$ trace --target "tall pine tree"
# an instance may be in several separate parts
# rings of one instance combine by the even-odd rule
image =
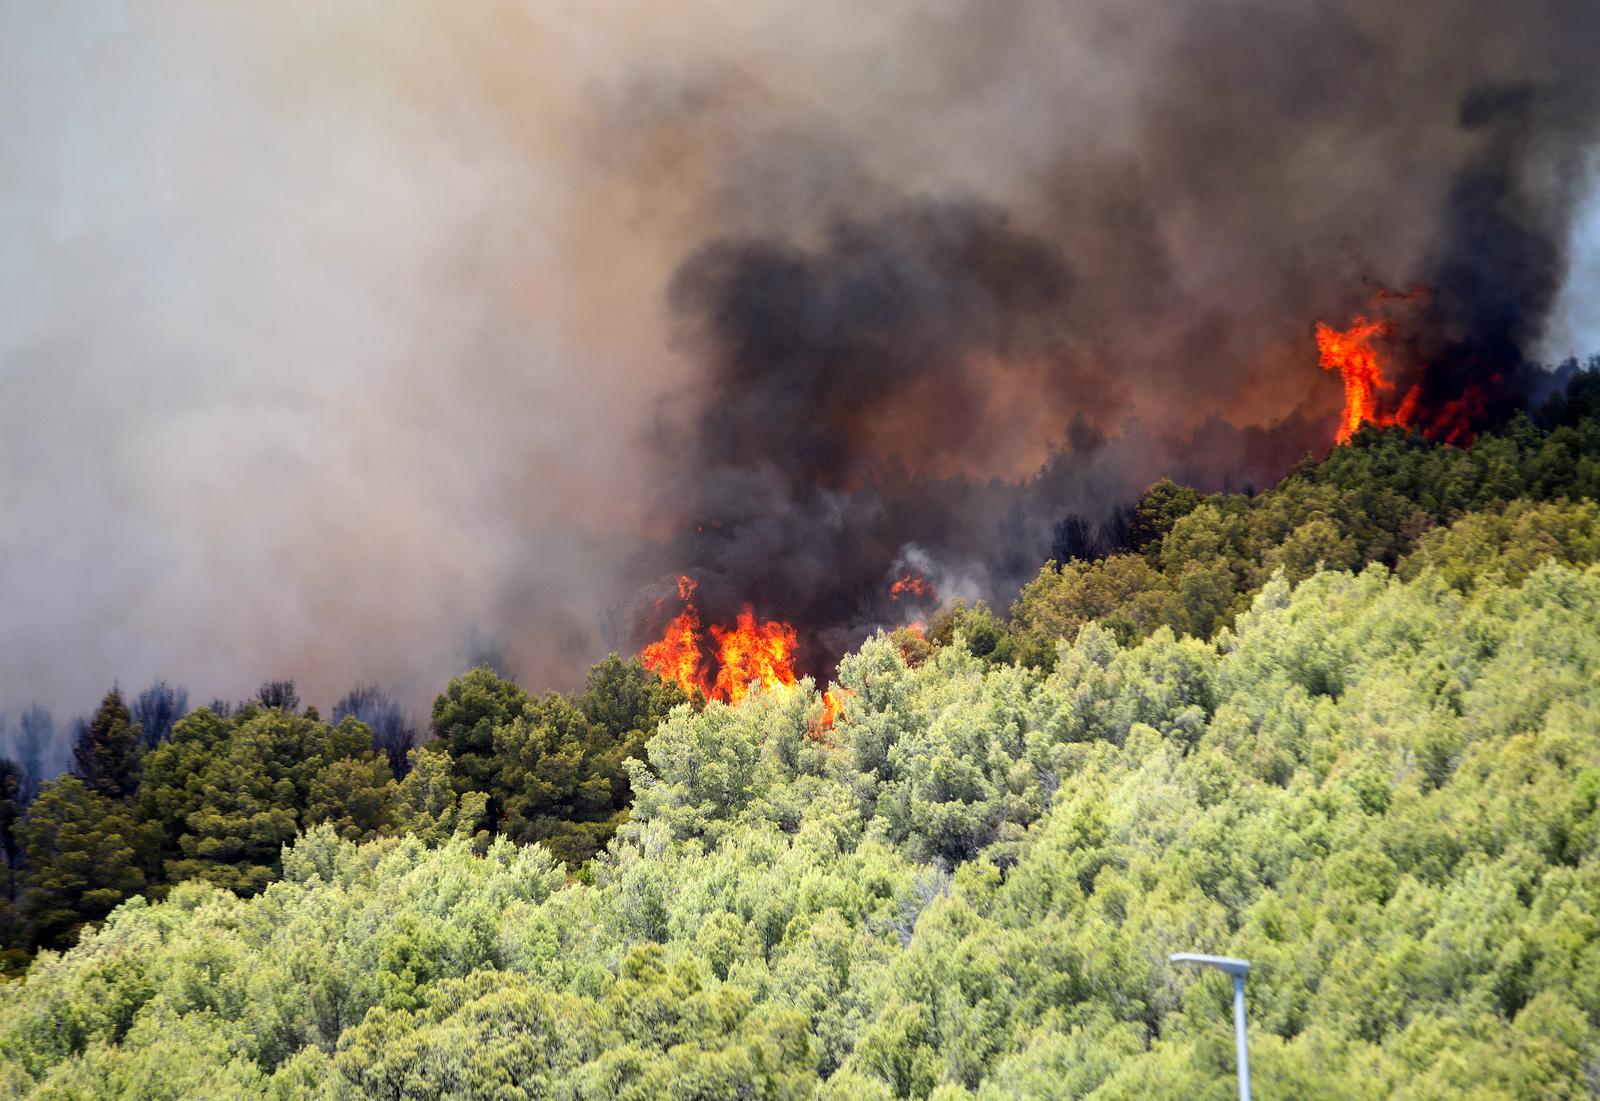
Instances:
[[[135,722],[118,689],[114,687],[107,695],[73,746],[73,773],[92,791],[108,798],[121,800],[131,796],[137,788],[142,747],[142,728]]]
[[[139,824],[131,806],[103,797],[74,777],[61,777],[44,785],[18,831],[28,861],[19,874],[17,909],[26,948],[65,948],[74,943],[82,926],[100,922],[113,907],[147,886],[144,870],[160,832],[154,824]]]
[[[16,831],[23,808],[26,777],[21,765],[8,758],[0,758],[0,860],[4,861],[0,869],[0,897],[14,899],[13,872],[18,862],[20,851]]]

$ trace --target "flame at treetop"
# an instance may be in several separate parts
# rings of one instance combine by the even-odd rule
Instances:
[[[922,598],[932,598],[934,594],[934,589],[931,583],[924,578],[914,574],[909,574],[891,583],[889,591],[891,600],[897,601],[906,596]]]
[[[738,704],[754,687],[793,686],[797,679],[793,668],[799,640],[793,626],[778,620],[758,622],[751,607],[743,609],[732,626],[713,625],[703,630],[700,613],[691,600],[698,583],[687,577],[679,578],[678,591],[685,608],[668,623],[659,639],[641,648],[640,662],[668,680],[675,681],[691,696],[697,689],[708,697]]]
[[[832,744],[828,736],[837,721],[844,716],[844,704],[854,693],[846,688],[829,689],[822,694],[820,711],[817,718],[808,731],[808,736],[815,740],[828,744]]]
[[[818,724],[819,728],[825,730],[832,727],[835,721],[843,712],[844,703],[853,693],[846,689],[824,691],[822,698],[822,708]]]
[[[1393,389],[1394,383],[1386,377],[1380,357],[1373,345],[1375,339],[1390,335],[1394,327],[1387,321],[1357,315],[1348,329],[1337,330],[1319,320],[1315,327],[1321,367],[1339,371],[1344,385],[1344,407],[1335,437],[1336,443],[1346,443],[1364,423],[1385,427],[1405,427],[1410,424],[1415,408],[1418,391],[1414,386],[1396,409],[1387,412],[1380,408],[1379,392]]]
[[[746,606],[739,614],[733,629],[712,625],[710,631],[718,646],[718,671],[711,695],[736,705],[755,687],[793,686],[797,681],[792,666],[799,641],[792,625],[779,621],[756,622],[752,608]]]
[[[1473,437],[1472,418],[1483,414],[1486,402],[1481,388],[1473,384],[1452,400],[1439,403],[1436,396],[1429,408],[1422,408],[1423,380],[1413,367],[1413,381],[1397,404],[1392,399],[1397,384],[1375,343],[1395,334],[1395,324],[1384,317],[1357,315],[1346,329],[1337,329],[1319,320],[1315,333],[1321,367],[1339,372],[1344,388],[1345,402],[1335,437],[1336,443],[1347,443],[1363,424],[1417,430],[1430,440],[1469,444]],[[1377,311],[1383,303],[1414,303],[1429,298],[1429,289],[1419,283],[1406,292],[1380,288],[1371,299],[1370,307]]]
[[[701,645],[701,623],[697,609],[690,601],[698,584],[687,577],[680,577],[678,584],[679,597],[684,603],[684,609],[668,623],[660,639],[645,646],[640,653],[642,663],[665,678],[676,681],[690,696],[698,688],[709,693],[702,670]]]

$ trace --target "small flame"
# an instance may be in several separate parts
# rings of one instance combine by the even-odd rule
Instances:
[[[842,716],[845,699],[854,694],[846,689],[839,689],[838,691],[830,690],[824,692],[822,699],[822,711],[819,725],[821,729],[830,729],[838,718]]]
[[[934,588],[931,583],[924,578],[913,574],[909,574],[891,583],[889,591],[891,600],[898,601],[903,597],[934,598]]]
[[[678,578],[678,593],[684,609],[669,621],[660,638],[640,650],[640,662],[666,679],[677,682],[691,697],[695,692],[736,705],[756,687],[770,688],[795,685],[794,661],[798,648],[797,631],[789,624],[776,620],[757,622],[752,608],[746,605],[732,626],[711,625],[708,630],[703,627],[698,608],[691,602],[698,584],[687,576]],[[707,660],[708,651],[715,654],[715,665]]]
[[[1477,436],[1472,427],[1474,419],[1481,419],[1485,414],[1486,396],[1482,387],[1470,386],[1461,396],[1446,403],[1432,419],[1425,432],[1429,438],[1455,445],[1470,445]]]
[[[808,736],[814,740],[832,746],[832,740],[829,736],[837,720],[843,717],[845,701],[854,694],[849,689],[829,689],[822,694],[820,714],[808,730]]]

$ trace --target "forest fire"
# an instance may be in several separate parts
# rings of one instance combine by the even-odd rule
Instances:
[[[778,620],[757,621],[752,608],[744,607],[731,627],[714,624],[704,630],[693,596],[698,584],[687,576],[678,578],[678,594],[685,607],[665,627],[660,638],[640,649],[641,663],[663,677],[676,682],[691,696],[697,690],[712,698],[736,705],[756,687],[790,686],[796,683],[794,664],[799,641],[794,626]]]

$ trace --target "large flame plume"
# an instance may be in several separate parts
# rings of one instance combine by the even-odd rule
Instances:
[[[736,705],[755,689],[793,686],[797,681],[794,665],[799,644],[794,626],[778,620],[758,621],[751,607],[742,609],[732,625],[713,624],[705,628],[693,599],[698,583],[686,576],[678,578],[678,594],[684,608],[667,623],[660,638],[643,647],[639,657],[646,667],[679,684],[691,697],[697,691],[708,697]]]
[[[754,688],[788,687],[797,683],[793,665],[798,645],[797,632],[790,624],[779,621],[757,622],[751,608],[747,607],[738,614],[734,627],[711,626],[710,632],[717,645],[718,672],[710,695],[736,705]]]
[[[1340,330],[1319,321],[1315,333],[1321,366],[1325,369],[1339,371],[1344,387],[1344,404],[1335,438],[1337,443],[1347,443],[1363,424],[1405,427],[1408,423],[1417,393],[1414,387],[1394,411],[1380,409],[1380,396],[1394,389],[1394,382],[1385,375],[1382,362],[1373,342],[1392,333],[1392,325],[1386,320],[1357,316],[1348,328]]]

